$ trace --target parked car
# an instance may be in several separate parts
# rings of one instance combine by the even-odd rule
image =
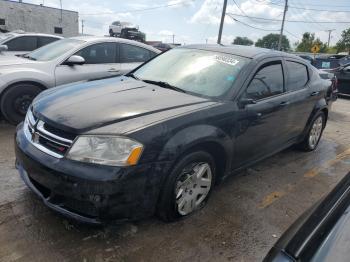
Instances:
[[[336,76],[338,85],[338,92],[340,96],[345,96],[349,97],[350,95],[350,56],[346,55],[334,55],[330,56],[326,56],[320,57],[315,59],[313,63],[314,66],[319,69],[327,72],[332,73]]]
[[[152,46],[163,52],[167,51],[173,48],[170,44],[161,43],[157,43],[154,45]]]
[[[123,38],[131,40],[139,41],[144,43],[146,37],[144,33],[140,31],[139,30],[139,26],[126,22],[114,21],[109,27],[109,32],[110,36],[120,37]]]
[[[269,252],[264,261],[267,262],[283,262],[306,261],[335,261],[339,262],[344,261],[349,261],[349,246],[350,224],[350,173],[348,173],[337,185],[330,193],[306,212],[286,231]]]
[[[27,33],[20,31],[13,32],[0,34],[0,58],[1,60],[3,55],[18,55],[25,54],[55,41],[62,39],[62,37],[54,35],[35,33]]]
[[[0,60],[0,108],[3,115],[10,123],[18,123],[23,120],[28,107],[35,96],[42,91],[48,88],[78,81],[108,77],[118,76],[128,72],[159,53],[160,51],[147,45],[132,41],[117,38],[101,37],[74,37],[60,40],[43,47],[21,57],[12,57],[8,56]]]
[[[319,73],[309,63],[298,57],[281,52],[245,46],[191,45],[170,50],[152,59],[125,76],[58,88],[43,92],[36,98],[28,111],[25,122],[17,127],[15,140],[17,167],[23,180],[43,201],[47,206],[64,215],[90,223],[102,223],[111,219],[139,219],[156,213],[164,220],[171,221],[190,215],[205,205],[216,182],[236,173],[258,161],[295,144],[304,150],[311,151],[316,149],[326,124],[331,102],[327,97],[327,91],[331,82],[320,78]]]

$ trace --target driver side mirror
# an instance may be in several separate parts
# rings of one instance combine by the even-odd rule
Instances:
[[[252,104],[256,104],[256,100],[255,100],[251,98],[241,98],[238,103],[240,108],[244,108],[247,105]]]
[[[8,46],[6,45],[0,45],[0,52],[5,51],[9,50],[8,49]]]
[[[70,66],[79,65],[83,65],[85,63],[85,59],[82,57],[77,55],[73,55],[67,59],[64,63],[66,65]]]

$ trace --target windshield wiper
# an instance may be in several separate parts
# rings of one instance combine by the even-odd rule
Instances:
[[[28,55],[23,55],[21,56],[30,60],[36,61],[37,59],[34,58]]]
[[[172,85],[166,82],[162,81],[158,81],[143,79],[139,79],[141,80],[147,83],[148,83],[160,86],[161,87],[174,90],[179,92],[186,93],[187,93],[186,91],[182,89]]]
[[[127,77],[131,77],[135,79],[136,80],[140,80],[137,76],[132,73],[126,75]]]

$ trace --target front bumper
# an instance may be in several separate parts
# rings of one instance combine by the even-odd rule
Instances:
[[[47,154],[34,147],[26,138],[23,131],[22,125],[18,125],[15,137],[16,164],[20,174],[26,185],[43,200],[44,204],[63,215],[86,223],[99,224],[109,220],[136,220],[153,215],[155,210],[160,189],[166,173],[170,166],[170,162],[159,162],[131,167],[116,167],[97,165],[74,161],[64,158],[58,159]]]

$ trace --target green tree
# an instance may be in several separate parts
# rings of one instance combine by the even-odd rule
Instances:
[[[237,36],[234,40],[232,44],[241,45],[243,45],[250,46],[254,44],[254,42],[250,39],[246,37],[243,37]]]
[[[275,34],[271,33],[271,34],[266,35],[260,39],[257,40],[254,46],[261,47],[272,49],[278,49],[279,35],[280,34]],[[282,37],[281,49],[285,51],[291,50],[290,49],[290,43],[288,39],[284,34]]]
[[[337,52],[343,52],[345,51],[349,53],[350,51],[350,28],[347,29],[342,31],[341,38],[336,44]]]
[[[328,48],[326,44],[322,42],[319,38],[315,38],[315,34],[314,33],[306,32],[303,35],[301,42],[298,42],[297,45],[296,51],[301,52],[311,52],[311,48],[315,45],[318,45],[320,49],[319,53],[326,53]]]

